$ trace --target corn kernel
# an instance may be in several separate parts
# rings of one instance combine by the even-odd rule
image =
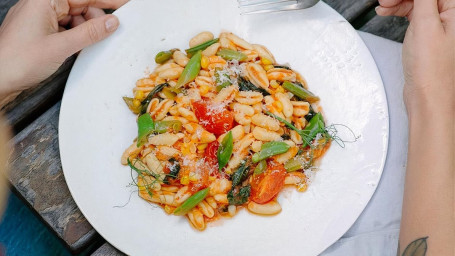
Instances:
[[[189,183],[189,177],[185,175],[186,176],[182,176],[180,180],[180,183],[183,185],[188,185]]]
[[[306,191],[308,187],[306,183],[302,183],[297,185],[297,190],[300,192],[304,192]]]
[[[264,65],[269,65],[273,64],[272,61],[266,58],[262,57],[261,59],[261,63]]]
[[[207,143],[202,143],[204,144],[200,144],[197,146],[198,150],[202,150],[201,151],[206,149],[208,145]]]
[[[205,95],[209,92],[210,88],[208,85],[202,85],[201,87],[200,85],[199,92],[200,90],[200,95],[204,96]]]
[[[136,91],[135,95],[135,99],[142,100],[143,100],[145,96],[143,92],[144,91],[139,90],[137,91]]]
[[[204,69],[206,69],[210,63],[209,58],[206,56],[202,56],[201,61],[201,67]]]
[[[209,180],[212,181],[216,180],[216,177],[212,176],[209,176]]]
[[[138,107],[142,104],[141,103],[138,99],[134,99],[133,101],[133,105],[134,107]]]
[[[281,85],[275,80],[271,80],[270,82],[270,86],[273,88],[276,88]]]
[[[281,112],[283,110],[283,106],[281,102],[280,101],[276,101],[272,104],[278,112]]]
[[[164,209],[166,213],[171,214],[172,214],[175,209],[175,207],[172,207],[168,205],[165,205]]]
[[[196,175],[191,175],[190,174],[189,179],[191,182],[195,182],[199,180],[198,179]]]
[[[285,93],[286,92],[284,88],[281,86],[277,87],[276,90],[277,94],[278,92],[281,93]]]
[[[274,66],[272,65],[264,65],[264,70],[267,71],[274,68]]]

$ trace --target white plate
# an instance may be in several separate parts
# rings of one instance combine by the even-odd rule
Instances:
[[[380,179],[387,150],[388,134],[388,111],[383,85],[376,66],[365,45],[350,24],[323,2],[308,10],[262,15],[240,16],[235,0],[149,1],[137,0],[129,3],[116,12],[121,22],[119,30],[110,38],[85,50],[79,55],[68,80],[61,108],[59,130],[61,158],[66,181],[77,204],[90,223],[106,240],[125,253],[135,255],[279,255],[317,255],[343,235],[358,217],[369,201]],[[288,63],[306,78],[312,91],[320,96],[328,123],[346,124],[361,138],[355,143],[346,145],[344,149],[334,144],[324,158],[321,168],[307,192],[301,193],[291,190],[281,193],[279,200],[284,211],[274,217],[261,217],[242,210],[233,219],[222,219],[201,232],[192,229],[185,218],[166,215],[162,209],[151,206],[134,193],[128,201],[132,192],[130,170],[120,164],[120,156],[136,135],[135,119],[123,102],[122,96],[130,95],[136,79],[144,76],[145,67],[154,68],[154,55],[159,51],[177,47],[185,49],[190,38],[200,31],[208,30],[217,35],[222,29],[232,31],[251,42],[263,44],[269,48],[279,63]],[[114,207],[126,204],[123,208]]]

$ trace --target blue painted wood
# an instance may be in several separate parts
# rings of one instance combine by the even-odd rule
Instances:
[[[45,255],[63,255],[61,256],[71,255],[68,249],[63,244],[31,211],[17,196],[12,193],[10,193],[6,210],[0,223],[0,252],[2,249],[6,256],[10,256]]]

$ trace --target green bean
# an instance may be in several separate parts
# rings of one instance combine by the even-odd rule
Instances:
[[[174,210],[173,214],[176,215],[181,216],[186,214],[187,213],[196,206],[203,200],[206,198],[209,193],[210,188],[206,188],[206,189],[201,190],[196,193],[190,197],[181,205]]]
[[[205,50],[208,47],[213,44],[217,43],[219,40],[217,37],[216,39],[210,40],[201,44],[185,50],[188,56],[188,57],[192,57],[196,52]]]
[[[245,54],[241,52],[230,49],[223,48],[217,52],[217,56],[219,56],[223,58],[223,59],[230,60],[244,61],[247,60],[248,56]]]
[[[217,157],[219,166],[219,170],[222,170],[227,164],[232,154],[233,148],[233,136],[231,131],[228,132],[228,133],[223,139],[218,149],[217,153]]]
[[[139,147],[144,143],[144,139],[151,133],[154,132],[155,128],[155,123],[154,121],[148,113],[147,113],[140,116],[139,117],[137,122],[138,126],[138,128],[137,147]]]
[[[176,85],[174,86],[173,90],[175,90],[181,87],[194,80],[197,76],[198,75],[201,68],[201,61],[202,55],[201,51],[198,51],[195,55],[191,57],[191,58],[188,62],[178,80]]]
[[[317,113],[309,122],[303,130],[299,133],[303,139],[303,143],[302,147],[305,147],[310,144],[312,140],[316,137],[318,133],[324,132],[325,126],[322,115],[321,113]]]
[[[273,142],[268,142],[262,145],[261,150],[260,152],[256,153],[252,156],[252,160],[254,164],[269,157],[287,152],[289,150],[290,146],[284,142],[283,142],[271,141]]]
[[[300,169],[303,169],[303,165],[302,164],[299,160],[295,159],[291,159],[285,163],[284,168],[285,168],[287,172],[292,172],[296,171]]]
[[[162,64],[172,58],[173,53],[178,49],[173,49],[166,51],[162,51],[158,53],[155,57],[155,62],[158,64]]]
[[[256,167],[254,171],[254,174],[257,175],[262,173],[266,170],[267,166],[267,164],[266,160],[262,160],[261,162],[260,160]]]
[[[285,81],[282,86],[285,89],[292,93],[296,96],[302,100],[312,103],[316,102],[320,100],[319,97],[315,96],[314,94],[307,90],[302,86],[297,85],[288,81]]]
[[[146,112],[148,105],[154,96],[164,88],[164,87],[170,85],[167,83],[163,83],[154,87],[153,89],[141,103],[141,108],[140,115],[145,114],[143,113],[147,113]]]
[[[155,122],[155,126],[154,131],[157,133],[164,133],[169,131],[170,130],[177,132],[181,131],[182,127],[182,125],[181,121],[177,120],[169,120],[167,121],[159,121]]]
[[[127,97],[123,97],[124,102],[125,102],[130,110],[135,114],[139,114],[140,112],[140,105],[136,107],[135,107],[133,103],[134,99],[134,98]]]

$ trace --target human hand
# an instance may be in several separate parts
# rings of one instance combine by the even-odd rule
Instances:
[[[101,8],[117,9],[129,0],[21,0],[10,9],[0,29],[0,100],[13,97],[21,91],[39,83],[55,72],[67,58],[84,48],[105,38],[114,32],[119,25],[118,19],[113,15],[106,15]],[[72,28],[65,30],[65,26]]]
[[[417,114],[436,110],[440,114],[445,113],[449,115],[454,115],[455,53],[455,0],[379,0],[380,6],[376,9],[377,15],[387,16],[391,15],[398,16],[406,16],[411,21],[405,37],[403,48],[403,64],[405,79],[404,97],[409,115]]]

